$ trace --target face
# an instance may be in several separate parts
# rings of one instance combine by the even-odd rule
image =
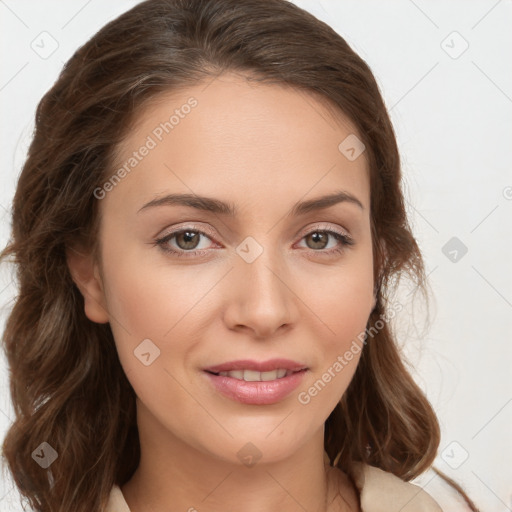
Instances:
[[[349,385],[359,359],[360,333],[364,331],[374,303],[372,246],[369,211],[370,201],[368,170],[364,152],[357,158],[349,158],[337,147],[356,131],[340,113],[337,122],[318,99],[285,86],[250,83],[236,75],[224,75],[214,81],[162,96],[145,110],[119,149],[115,177],[95,193],[100,199],[101,266],[94,269],[100,295],[86,294],[86,312],[92,321],[110,322],[121,363],[137,395],[138,421],[150,425],[173,445],[188,446],[217,458],[241,464],[244,453],[252,450],[268,462],[286,457],[323,432],[324,422]],[[315,205],[314,200],[335,194],[337,200]]]

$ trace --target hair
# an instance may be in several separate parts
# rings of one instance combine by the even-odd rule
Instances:
[[[366,148],[365,154],[370,174],[371,221],[377,303],[368,320],[368,330],[375,334],[365,344],[356,372],[346,392],[325,423],[325,449],[331,464],[349,473],[357,461],[373,465],[409,481],[432,466],[440,441],[440,428],[433,408],[404,365],[389,323],[375,325],[389,310],[391,292],[400,276],[407,273],[421,289],[426,286],[422,256],[408,224],[402,191],[400,160],[394,130],[371,69],[332,28],[287,0],[146,0],[110,22],[74,53],[37,107],[35,130],[13,199],[11,239],[0,256],[15,263],[18,292],[2,337],[10,372],[10,391],[15,417],[3,442],[3,456],[20,492],[36,512],[103,511],[113,484],[123,485],[137,469],[140,456],[134,391],[120,365],[110,325],[93,323],[85,316],[83,298],[73,281],[66,261],[66,250],[76,247],[96,248],[99,222],[98,201],[92,192],[113,174],[116,150],[146,104],[162,93],[186,88],[229,71],[258,82],[287,85],[321,99],[351,120]],[[34,463],[32,453],[47,441],[59,456],[46,470]],[[472,510],[478,510],[458,485],[443,475],[464,498]]]

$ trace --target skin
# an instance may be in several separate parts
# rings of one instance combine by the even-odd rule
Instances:
[[[141,447],[141,462],[131,480],[121,487],[131,512],[192,510],[218,512],[242,507],[245,512],[269,512],[359,510],[356,491],[343,471],[325,467],[323,444],[325,421],[347,388],[360,358],[357,353],[308,404],[299,403],[298,394],[309,389],[365,329],[374,301],[372,245],[370,226],[370,188],[365,154],[351,162],[337,148],[348,135],[357,133],[347,118],[338,113],[336,119],[318,98],[286,86],[250,83],[241,75],[225,74],[211,81],[160,97],[144,110],[119,149],[118,160],[121,166],[163,120],[193,96],[199,103],[135,168],[101,200],[101,261],[95,262],[88,253],[69,251],[68,267],[85,298],[85,312],[91,321],[111,324],[121,364],[137,396],[137,417]],[[309,366],[302,385],[279,403],[270,405],[248,405],[233,401],[216,391],[203,371],[205,367],[236,359],[265,360],[276,357],[293,359]],[[191,193],[233,202],[239,210],[236,219],[184,206],[161,206],[140,210],[145,203],[170,193]],[[190,223],[211,232],[193,244],[177,237],[166,243],[177,251],[200,249],[204,254],[179,258],[164,252],[154,240]],[[348,201],[300,216],[289,216],[293,204],[342,190],[356,197],[363,207]],[[331,235],[323,246],[306,234],[334,228],[350,235],[355,244],[347,247]],[[151,339],[161,354],[147,367],[133,353],[143,339]],[[262,254],[249,264],[235,250],[249,235],[263,248]],[[241,461],[236,453],[250,441],[262,457],[250,468]],[[341,253],[327,254],[330,248],[342,247]]]

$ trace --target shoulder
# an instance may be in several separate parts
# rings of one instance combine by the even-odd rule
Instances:
[[[444,512],[434,498],[419,486],[404,481],[395,475],[372,466],[360,463],[356,463],[352,472],[350,473],[359,492],[362,512]]]
[[[105,512],[131,512],[124,498],[122,491],[118,485],[114,485],[111,490],[108,503],[106,507]]]

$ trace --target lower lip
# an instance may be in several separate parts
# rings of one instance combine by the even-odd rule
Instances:
[[[230,399],[246,404],[259,405],[266,405],[276,403],[282,400],[298,387],[304,376],[306,370],[302,370],[285,377],[269,381],[256,381],[250,382],[225,376],[215,375],[208,372],[205,372],[216,389]]]

